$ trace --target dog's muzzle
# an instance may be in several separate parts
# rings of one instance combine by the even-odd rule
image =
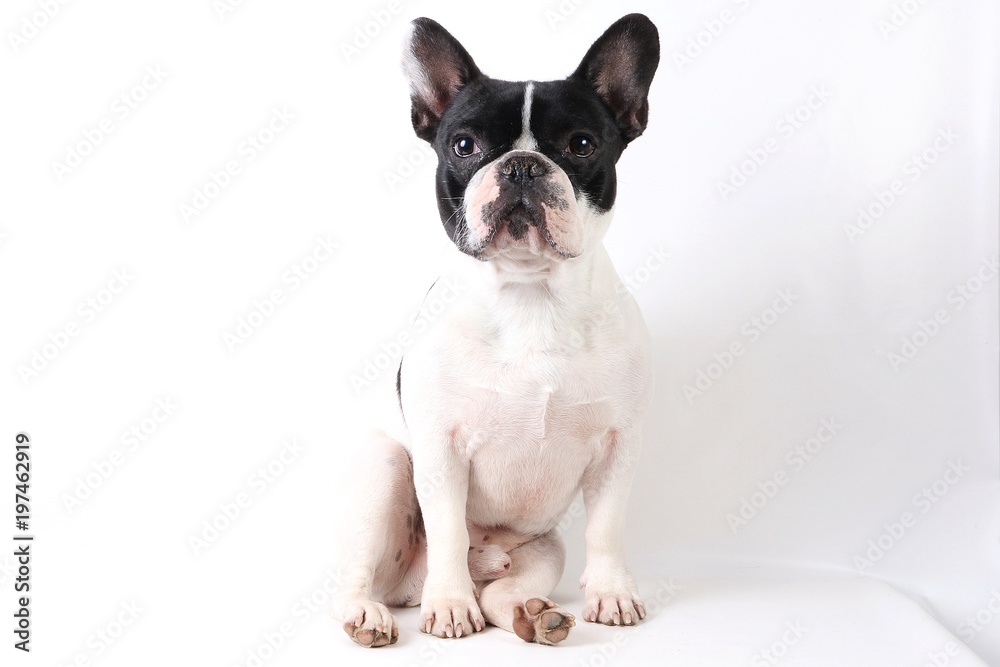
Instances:
[[[562,209],[566,207],[563,189],[550,178],[554,168],[540,156],[529,151],[517,151],[503,157],[497,167],[496,177],[499,188],[498,196],[484,209],[484,220],[496,233],[505,228],[516,241],[523,238],[533,226],[546,235],[546,215],[544,207]]]

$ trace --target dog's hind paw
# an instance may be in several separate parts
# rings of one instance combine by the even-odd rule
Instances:
[[[559,608],[548,599],[535,597],[528,600],[522,605],[514,606],[514,614],[513,627],[515,634],[526,641],[549,645],[555,645],[567,638],[570,628],[575,627],[575,617]]]

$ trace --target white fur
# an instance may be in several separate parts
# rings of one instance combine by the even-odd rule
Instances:
[[[421,604],[421,628],[438,636],[465,635],[482,628],[485,619],[510,631],[529,598],[544,597],[554,588],[562,572],[564,552],[555,527],[582,487],[587,511],[584,619],[603,623],[632,625],[645,613],[624,557],[623,534],[627,499],[640,448],[641,420],[651,398],[652,380],[648,335],[636,303],[620,282],[601,241],[613,213],[599,213],[581,197],[565,221],[565,239],[574,239],[575,258],[538,246],[528,238],[499,249],[490,245],[490,261],[479,261],[455,250],[446,259],[443,275],[427,295],[427,301],[450,304],[408,348],[403,360],[401,399],[406,426],[372,441],[376,461],[396,460],[388,469],[371,468],[364,495],[363,532],[344,590],[332,612],[359,643],[356,628],[396,636],[395,620],[383,604]],[[397,574],[392,554],[400,543],[406,551],[406,533],[397,533],[388,547],[388,526],[411,511],[405,488],[415,489],[426,532],[426,551],[422,541],[412,552],[412,562]],[[488,545],[496,557],[509,552],[510,573],[491,580],[470,550]],[[408,461],[396,442],[403,443],[412,457],[413,485],[399,486]],[[547,643],[545,624],[537,619],[535,641]],[[560,610],[564,627],[573,625],[572,616]],[[395,492],[380,491],[392,475]],[[471,191],[483,182],[473,179]]]
[[[600,241],[612,214],[599,215],[580,200],[574,224],[580,256],[570,259],[520,246],[496,252],[488,263],[460,256],[451,279],[464,286],[463,296],[447,310],[404,356],[402,401],[414,463],[415,482],[427,529],[428,573],[423,592],[424,617],[458,604],[475,607],[466,557],[470,529],[503,526],[529,540],[554,528],[582,486],[587,506],[587,565],[581,582],[587,586],[586,620],[598,620],[598,609],[639,609],[638,596],[624,560],[622,541],[627,495],[640,447],[640,424],[652,393],[648,335],[636,304],[621,284]]]
[[[414,53],[414,35],[417,27],[412,23],[408,25],[408,32],[403,41],[403,52],[401,62],[403,73],[409,83],[411,96],[428,99],[434,94],[426,72]]]
[[[530,126],[530,120],[534,86],[533,82],[528,82],[525,87],[525,93],[522,111],[522,131],[520,135],[513,145],[513,150],[523,150],[538,151],[538,146],[537,141],[531,131]]]
[[[359,644],[358,630],[382,632],[383,639],[398,630],[384,604],[421,604],[421,629],[443,637],[470,633],[488,621],[511,631],[528,598],[545,597],[557,584],[565,557],[555,527],[582,487],[587,511],[584,619],[603,623],[632,625],[645,613],[624,557],[623,532],[629,488],[639,454],[641,422],[651,397],[652,381],[648,334],[637,306],[619,279],[601,242],[613,215],[599,212],[583,197],[575,198],[568,176],[554,163],[537,153],[552,169],[546,177],[563,187],[567,206],[546,212],[547,238],[535,227],[520,241],[501,230],[484,249],[481,261],[455,250],[426,301],[450,304],[408,348],[403,358],[401,400],[406,427],[376,439],[380,458],[397,460],[384,474],[396,475],[395,491],[381,494],[374,479],[365,495],[367,525],[345,592],[333,611]],[[426,532],[426,546],[407,551],[406,532],[393,536],[413,560],[408,564],[386,546],[388,524],[412,511],[398,475],[409,463],[395,441],[402,442],[412,456],[413,484]],[[477,216],[483,205],[499,195],[495,160],[474,176],[465,193],[469,247],[477,247],[490,240],[488,225]],[[496,562],[509,553],[510,574],[497,577]],[[546,643],[547,626],[537,619],[535,641]],[[476,561],[474,549],[488,546],[493,557]],[[563,626],[573,626],[572,616],[560,611]]]
[[[461,636],[483,628],[485,620],[537,643],[557,643],[564,640],[575,619],[543,597],[556,587],[566,555],[555,527],[581,488],[587,508],[584,619],[615,625],[631,625],[645,614],[624,557],[623,532],[629,488],[639,455],[642,418],[651,398],[652,380],[648,334],[635,302],[623,288],[601,243],[613,213],[597,211],[584,196],[575,197],[568,175],[540,152],[530,124],[535,84],[527,82],[524,91],[521,132],[511,151],[527,152],[549,168],[537,176],[545,220],[536,218],[521,239],[483,219],[483,208],[501,194],[497,170],[503,158],[488,163],[471,180],[463,197],[467,234],[455,242],[481,259],[455,251],[448,269],[427,295],[428,302],[450,304],[407,349],[402,363],[402,406],[407,426],[392,437],[377,434],[368,445],[375,457],[359,498],[360,540],[333,613],[357,643],[374,647],[395,641],[399,631],[385,604],[421,604],[421,628],[438,636]],[[403,66],[413,95],[433,104],[445,104],[414,52],[412,32],[404,50]]]

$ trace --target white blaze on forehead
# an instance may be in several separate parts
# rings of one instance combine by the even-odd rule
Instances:
[[[527,82],[525,89],[524,101],[522,109],[522,132],[513,145],[513,150],[526,150],[537,151],[538,147],[537,141],[530,130],[530,119],[534,84],[531,82]]]

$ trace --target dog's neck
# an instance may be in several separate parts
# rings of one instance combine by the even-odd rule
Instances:
[[[605,291],[608,272],[613,270],[604,247],[599,245],[579,257],[564,259],[535,258],[527,259],[499,256],[479,267],[478,276],[479,285],[498,299],[516,305],[518,301],[536,302],[542,300],[562,304],[586,302]]]
[[[517,355],[532,351],[541,352],[566,351],[579,346],[595,323],[608,318],[616,309],[618,278],[603,244],[597,244],[577,258],[552,260],[497,257],[487,263],[472,259],[466,264],[465,279],[472,283],[470,291],[481,304],[481,315],[492,321],[497,343]]]

